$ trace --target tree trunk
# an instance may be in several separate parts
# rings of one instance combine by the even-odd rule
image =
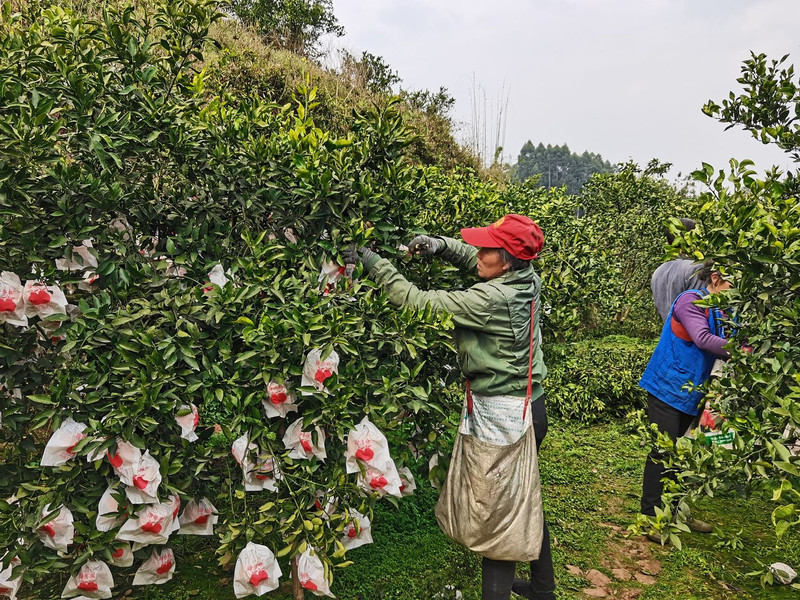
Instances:
[[[303,588],[302,588],[299,576],[297,562],[297,555],[291,560],[292,571],[293,593],[293,600],[304,600],[305,596]]]

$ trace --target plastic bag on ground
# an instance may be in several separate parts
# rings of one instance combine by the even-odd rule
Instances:
[[[114,488],[108,487],[99,501],[95,526],[98,531],[105,532],[109,531],[117,527],[123,522],[125,517],[118,515],[119,511],[119,504],[117,500],[114,496],[116,492],[118,496],[120,492]],[[123,509],[128,508],[124,504]]]
[[[146,545],[153,544],[165,544],[173,530],[173,505],[166,503],[151,505],[145,505],[140,508],[135,517],[129,518],[122,526],[117,534],[116,539],[126,541],[138,542]]]
[[[358,485],[368,492],[376,492],[382,497],[388,494],[397,497],[403,496],[400,490],[401,482],[400,477],[396,470],[393,472],[384,472],[368,467],[364,471],[359,473],[357,481]]]
[[[135,504],[149,504],[158,502],[158,488],[162,480],[159,463],[146,451],[139,462],[131,479],[133,485],[126,487],[126,493],[130,501]]]
[[[192,402],[188,405],[181,405],[178,410],[176,417],[176,422],[181,428],[181,438],[186,439],[191,442],[197,441],[198,437],[195,432],[196,428],[199,423],[199,413],[197,408]]]
[[[139,568],[134,576],[133,585],[160,585],[170,580],[173,576],[175,569],[175,560],[173,551],[169,548],[164,548],[160,550],[154,549],[150,557]]]
[[[16,595],[18,592],[22,582],[22,577],[19,575],[12,579],[13,569],[20,564],[20,560],[15,557],[10,562],[9,566],[2,570],[0,570],[0,596],[4,596],[11,600],[16,600]]]
[[[77,596],[93,599],[105,599],[112,598],[112,590],[114,583],[112,574],[108,566],[102,561],[93,560],[84,564],[76,575],[70,577],[61,595],[62,598],[74,598]]]
[[[123,543],[119,541],[115,541],[114,546],[110,549],[112,557],[110,561],[113,566],[120,567],[129,567],[133,565],[134,561],[134,556],[130,543]]]
[[[60,552],[67,553],[69,545],[73,543],[74,535],[73,516],[70,510],[66,507],[62,505],[59,510],[58,515],[53,519],[42,525],[38,530],[38,536],[45,546]],[[43,520],[51,512],[49,504],[44,507],[41,516]]]
[[[400,489],[402,496],[411,496],[416,489],[415,479],[414,479],[413,475],[408,467],[403,467],[398,469],[401,481]]]
[[[282,573],[277,561],[271,550],[265,546],[256,544],[249,541],[238,557],[235,568],[233,582],[234,593],[238,599],[251,595],[260,596],[270,591],[277,589],[279,585],[279,579]]]
[[[792,583],[797,576],[797,572],[790,566],[784,563],[777,562],[770,565],[769,569],[776,581],[783,585],[788,585]]]
[[[8,271],[3,271],[0,275],[0,323],[4,322],[14,326],[27,327],[28,323],[28,319],[26,314],[24,298],[24,289],[19,278],[15,273]]]
[[[66,314],[67,301],[65,295],[57,286],[51,285],[47,285],[40,281],[30,280],[26,282],[23,292],[25,303],[25,312],[28,318],[37,317],[42,319],[55,314]]]
[[[314,387],[318,390],[326,393],[330,392],[323,383],[332,375],[338,373],[339,364],[340,360],[338,354],[333,350],[328,357],[323,360],[319,349],[313,349],[307,355],[304,363],[301,381],[301,385],[305,387]]]
[[[286,449],[290,450],[289,456],[293,458],[304,459],[308,459],[315,455],[321,461],[327,458],[324,442],[324,433],[319,426],[315,427],[317,438],[317,444],[314,443],[312,432],[302,431],[302,418],[299,418],[288,427],[284,435],[283,440]]]
[[[325,577],[325,571],[321,560],[312,550],[308,550],[300,555],[298,559],[298,576],[302,587],[317,596],[323,596],[336,597],[330,592],[329,584]]]
[[[199,535],[206,536],[213,535],[213,528],[218,520],[218,511],[208,499],[203,498],[197,501],[192,500],[188,502],[179,518],[180,530],[180,535]]]
[[[343,535],[340,541],[348,551],[367,544],[373,543],[373,539],[371,533],[371,524],[369,518],[353,509],[348,509],[351,518],[349,524],[346,525],[343,531]]]
[[[268,418],[285,418],[288,412],[297,411],[296,400],[295,394],[289,391],[284,385],[271,381],[267,386],[267,396],[261,400]]]
[[[83,432],[87,427],[85,424],[76,422],[71,418],[66,418],[59,428],[52,434],[44,450],[40,465],[43,466],[59,466],[66,463],[75,456],[74,448],[80,440],[87,436]]]

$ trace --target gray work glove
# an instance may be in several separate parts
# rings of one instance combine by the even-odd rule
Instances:
[[[444,249],[445,245],[443,240],[435,237],[424,235],[418,235],[409,242],[408,246],[410,255],[423,255],[427,256],[437,254]]]
[[[371,269],[374,264],[380,259],[379,255],[368,248],[362,247],[357,249],[354,247],[350,247],[343,250],[340,253],[345,264],[355,264],[362,263],[367,270]]]

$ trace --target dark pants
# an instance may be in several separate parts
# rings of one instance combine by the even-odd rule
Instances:
[[[648,411],[649,421],[657,425],[659,432],[665,432],[674,440],[683,435],[693,423],[697,417],[678,410],[666,404],[651,394],[648,394]],[[655,461],[661,458],[662,454],[655,448],[649,454],[645,465],[643,481],[643,489],[641,501],[641,513],[650,516],[655,516],[655,507],[661,505],[661,497],[663,490],[662,479],[666,476],[672,477],[673,473],[667,471],[664,465]]]
[[[482,565],[482,600],[509,600],[514,577],[516,563],[512,561],[500,561],[483,558]],[[530,562],[530,576],[535,598],[543,600],[555,600],[555,583],[548,527],[545,521],[541,552],[538,560]],[[533,402],[530,406],[537,447],[537,452],[547,432],[548,427],[544,396]]]

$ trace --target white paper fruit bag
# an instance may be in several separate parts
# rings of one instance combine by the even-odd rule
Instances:
[[[267,386],[267,396],[261,400],[268,418],[285,418],[288,412],[297,411],[296,400],[295,394],[291,392],[283,385],[272,380]]]
[[[401,481],[400,489],[402,496],[411,496],[416,489],[415,480],[409,468],[407,467],[403,467],[398,469]]]
[[[313,349],[307,354],[304,364],[301,380],[301,385],[307,387],[313,387],[328,394],[328,390],[323,383],[333,374],[338,374],[339,362],[339,355],[333,350],[328,357],[323,360],[319,349]]]
[[[71,271],[75,271],[91,269],[96,269],[98,265],[97,259],[91,253],[89,249],[93,247],[91,240],[84,240],[82,245],[72,246],[72,259],[66,258],[56,259],[56,268],[60,270]]]
[[[38,536],[45,546],[53,549],[57,551],[67,553],[69,544],[72,544],[74,536],[73,516],[70,510],[62,504],[56,517],[41,526],[38,530]],[[49,504],[44,507],[41,516],[44,520],[51,512]]]
[[[27,327],[28,321],[24,304],[23,287],[19,278],[15,273],[8,271],[3,271],[0,275],[0,323],[6,323],[16,326]]]
[[[359,424],[348,433],[347,448],[345,452],[347,472],[352,473],[359,472],[365,465],[381,472],[396,475],[397,471],[395,464],[389,453],[389,447],[387,439],[369,419],[365,416]]]
[[[20,560],[17,558],[13,558],[10,562],[9,566],[4,569],[0,570],[0,597],[4,596],[12,600],[16,600],[16,595],[22,582],[22,577],[18,575],[18,576],[12,579],[13,569],[20,564]]]
[[[231,449],[232,455],[242,468],[245,491],[277,490],[276,483],[281,477],[277,461],[273,456],[260,452],[258,447],[253,443],[248,441],[247,434],[234,441]]]
[[[67,301],[65,295],[57,286],[47,285],[40,281],[34,281],[30,280],[26,282],[23,292],[25,303],[25,311],[28,318],[38,317],[42,319],[55,314],[66,314]]]
[[[41,466],[59,466],[64,464],[75,456],[74,448],[80,440],[87,436],[83,432],[87,427],[85,424],[76,422],[72,418],[68,418],[63,421],[61,425],[51,436],[45,448],[41,462]]]
[[[316,456],[321,461],[327,458],[324,442],[324,433],[319,426],[315,426],[317,441],[315,445],[314,441],[314,437],[311,432],[302,430],[302,418],[299,418],[288,427],[283,438],[283,442],[286,448],[290,450],[289,456],[293,458],[306,459]]]
[[[360,472],[357,479],[357,484],[368,492],[377,492],[381,498],[387,494],[401,498],[402,494],[400,490],[401,482],[399,475],[396,470],[392,473],[386,473],[370,467],[367,467],[364,472]]]
[[[371,531],[371,524],[369,518],[353,509],[348,510],[351,518],[350,522],[345,527],[340,541],[348,551],[373,542]]]
[[[191,442],[197,441],[198,437],[195,432],[199,422],[199,413],[197,407],[191,403],[188,405],[181,405],[178,410],[176,417],[176,422],[181,428],[181,438],[186,439]]]
[[[325,571],[322,563],[318,556],[310,549],[300,555],[298,559],[298,574],[301,585],[304,589],[311,591],[315,596],[324,596],[335,597],[330,591],[329,584],[325,577]]]
[[[249,542],[239,555],[235,567],[233,584],[234,592],[238,599],[250,595],[260,596],[279,587],[279,579],[282,573],[274,554],[265,546]]]
[[[117,567],[129,567],[133,565],[134,559],[133,551],[132,551],[130,543],[124,543],[119,541],[115,541],[114,546],[110,549],[112,557],[110,563]]]
[[[119,491],[109,486],[104,493],[99,502],[95,526],[98,531],[106,532],[120,525],[124,520],[125,516],[119,516],[119,505],[118,501],[114,496],[114,494],[120,495]],[[128,508],[124,504],[122,508]]]
[[[117,438],[116,443],[116,449],[109,449],[106,454],[111,465],[123,484],[129,486],[133,486],[133,478],[138,468],[142,455],[140,450],[136,447],[129,443]]]
[[[163,503],[152,505],[145,505],[140,508],[135,517],[130,518],[122,525],[115,539],[120,540],[138,542],[142,544],[165,544],[173,530],[173,508],[171,504]]]
[[[218,520],[217,510],[208,499],[203,498],[197,501],[192,500],[187,503],[179,519],[180,531],[181,535],[199,535],[206,536],[213,535],[213,528]]]
[[[114,583],[112,574],[108,566],[102,561],[93,560],[88,562],[82,566],[77,575],[70,577],[62,593],[62,598],[74,598],[78,596],[93,599],[105,599],[112,598],[112,590]]]
[[[146,451],[142,456],[131,478],[132,484],[126,488],[126,493],[130,501],[135,504],[158,503],[158,488],[162,480],[159,463]]]
[[[154,549],[150,557],[139,568],[136,573],[133,581],[133,585],[159,585],[165,583],[171,579],[175,570],[175,560],[173,551],[169,548],[164,548],[160,550]]]

